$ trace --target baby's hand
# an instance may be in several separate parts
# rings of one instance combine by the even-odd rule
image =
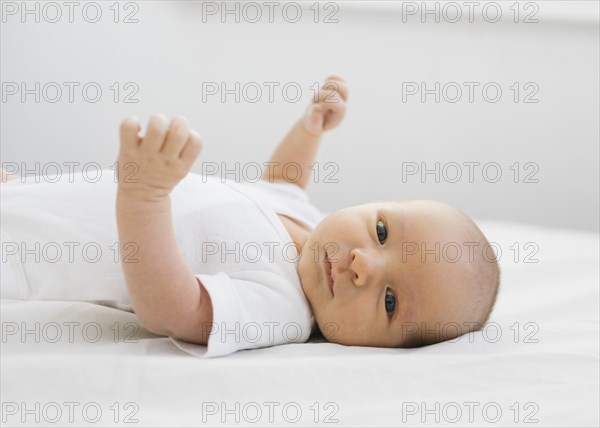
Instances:
[[[142,139],[138,134],[141,129],[140,121],[134,117],[127,118],[121,123],[120,132],[120,148],[117,172],[119,191],[126,194],[128,198],[135,198],[139,200],[150,201],[159,200],[168,196],[172,190],[188,173],[201,150],[202,146],[200,137],[196,132],[190,130],[186,119],[178,116],[172,119],[170,125],[165,117],[161,115],[153,115],[150,119],[146,134]]]
[[[345,81],[338,76],[332,75],[326,79],[326,83],[321,88],[318,93],[314,96],[311,104],[307,109],[303,119],[304,128],[310,133],[317,136],[321,135],[323,132],[337,127],[344,117],[346,112],[346,104],[348,97],[348,88]]]

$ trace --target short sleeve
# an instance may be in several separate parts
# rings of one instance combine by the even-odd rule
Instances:
[[[199,357],[215,357],[227,355],[243,349],[254,349],[290,343],[302,343],[307,341],[310,335],[312,326],[312,316],[309,305],[302,291],[283,277],[271,272],[257,270],[228,273],[221,272],[214,275],[197,274],[196,276],[205,287],[211,298],[213,309],[213,320],[212,329],[207,346],[190,343],[179,339],[171,338],[177,347],[190,354]]]
[[[270,182],[265,180],[261,180],[253,184],[264,190],[281,194],[288,198],[293,198],[305,202],[309,201],[306,191],[296,184],[283,181],[278,181]]]
[[[257,189],[265,196],[275,212],[295,218],[303,222],[311,228],[314,228],[325,216],[321,211],[310,202],[307,192],[296,184],[281,181],[271,182],[262,180],[248,185]]]

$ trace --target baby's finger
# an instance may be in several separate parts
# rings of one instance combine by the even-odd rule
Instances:
[[[332,79],[333,76],[328,78],[323,86],[324,89],[331,89],[335,90],[340,93],[343,100],[346,102],[349,96],[349,92],[348,85],[342,80]]]
[[[129,149],[136,148],[139,143],[140,138],[138,136],[141,126],[140,122],[138,118],[134,116],[126,117],[121,123],[120,128],[120,144],[123,149]]]
[[[146,151],[159,152],[165,140],[168,130],[168,122],[165,116],[161,114],[153,114],[149,121],[147,130],[141,145],[142,149]]]
[[[318,92],[313,100],[313,103],[323,103],[326,107],[330,104],[337,104],[343,101],[341,97],[340,93],[335,90],[331,89],[322,88]]]
[[[330,75],[325,79],[326,81],[335,80],[342,82],[345,82],[345,79],[338,75],[334,74]]]
[[[172,120],[163,146],[161,150],[161,153],[168,158],[177,158],[189,137],[190,133],[189,127],[186,119],[181,116],[175,116]]]
[[[187,167],[190,168],[200,153],[202,149],[202,142],[201,138],[197,132],[192,130],[190,131],[189,136],[184,146],[179,155],[179,158],[183,160]]]
[[[347,109],[346,103],[342,102],[335,104],[321,104],[325,107],[324,120],[324,130],[328,130],[337,127],[344,117]]]
[[[324,115],[325,110],[322,104],[310,104],[307,109],[304,116],[304,126],[307,131],[313,135],[317,135],[321,133],[323,129],[323,125]]]

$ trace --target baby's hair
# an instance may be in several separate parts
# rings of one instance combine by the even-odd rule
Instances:
[[[488,297],[482,317],[479,324],[479,330],[487,323],[494,309],[499,291],[500,285],[501,273],[498,261],[496,255],[494,254],[493,258],[486,258],[483,260],[479,260],[478,273],[484,277],[480,279],[484,285],[490,284],[492,289],[488,290],[487,298]],[[492,248],[488,240],[478,227],[471,219],[467,217],[472,226],[471,232],[474,232],[477,242],[482,242],[485,248],[491,249]],[[488,268],[486,273],[485,271],[487,266]]]
[[[419,331],[403,341],[401,348],[409,348],[420,347],[430,345],[444,341],[451,340],[464,334],[479,331],[488,323],[490,317],[495,307],[500,285],[500,280],[501,274],[497,257],[492,251],[492,247],[487,239],[476,223],[463,213],[459,211],[470,227],[466,230],[470,242],[476,242],[480,244],[480,248],[487,249],[486,256],[478,257],[473,260],[477,284],[480,288],[479,295],[475,299],[482,309],[467,322],[463,322],[464,329],[456,331],[456,334],[443,337],[440,335],[427,335]]]
[[[485,314],[484,320],[481,324],[481,327],[488,323],[489,319],[495,308],[496,304],[497,297],[499,292],[501,279],[501,271],[499,266],[496,261],[494,267],[496,274],[496,279],[492,298]]]

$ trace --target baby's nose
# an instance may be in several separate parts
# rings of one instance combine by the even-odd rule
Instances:
[[[353,249],[350,254],[350,268],[354,276],[353,281],[356,286],[364,286],[375,282],[378,272],[381,272],[381,262],[375,257],[360,249]]]

